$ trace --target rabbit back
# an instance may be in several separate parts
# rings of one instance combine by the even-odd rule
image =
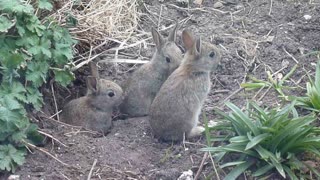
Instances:
[[[124,92],[124,100],[120,107],[121,113],[126,114],[131,117],[143,116],[148,115],[149,109],[151,104],[153,100],[163,83],[174,70],[180,65],[182,58],[182,52],[180,48],[176,45],[175,41],[176,27],[170,34],[168,40],[164,39],[157,31],[153,29],[152,32],[153,38],[156,45],[156,51],[153,56],[150,62],[147,63],[142,66],[136,71],[132,75],[123,85]]]
[[[152,66],[153,65],[146,63],[132,75],[124,84],[124,89],[125,95],[124,93],[125,98],[120,106],[120,111],[125,114],[127,114],[133,117],[136,116],[144,116],[148,114],[150,106],[156,94],[167,77],[167,74],[158,73]]]
[[[153,102],[150,109],[150,116],[149,118],[150,124],[155,136],[165,141],[175,141],[182,140],[184,134],[185,132],[186,137],[193,127],[197,126],[199,114],[200,114],[202,105],[207,96],[210,89],[210,79],[209,74],[189,75],[185,73],[183,69],[178,68],[168,79],[163,85],[160,90]]]
[[[202,42],[200,38],[195,38],[189,31],[184,30],[182,34],[182,39],[186,47],[187,51],[181,64],[169,77],[164,83],[154,100],[150,108],[149,117],[150,124],[155,136],[160,139],[167,141],[177,141],[182,140],[184,133],[188,139],[189,138],[200,135],[204,128],[197,125],[202,106],[210,90],[211,83],[210,80],[210,72],[216,68],[220,60],[220,52],[215,46],[209,43]]]
[[[90,105],[91,104],[90,100],[91,99],[86,96],[75,99],[66,104],[63,109],[61,116],[62,121],[68,124],[76,126],[81,126],[86,129],[87,129],[104,133],[108,133],[110,129],[112,126],[112,121],[111,117],[112,115],[112,111],[102,111],[95,108]]]

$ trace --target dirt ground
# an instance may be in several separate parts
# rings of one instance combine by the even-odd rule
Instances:
[[[306,71],[314,72],[316,56],[308,54],[320,49],[320,0],[242,0],[224,0],[220,8],[214,0],[205,0],[201,7],[194,5],[188,9],[171,0],[166,0],[162,3],[150,0],[145,2],[147,9],[141,7],[144,14],[141,18],[141,28],[145,31],[150,31],[150,27],[157,27],[160,11],[162,16],[160,26],[168,26],[173,24],[175,19],[185,20],[177,35],[186,27],[204,40],[217,45],[223,53],[223,59],[216,73],[212,75],[212,88],[203,110],[212,121],[218,117],[211,111],[215,107],[222,107],[223,102],[228,99],[239,106],[243,106],[247,99],[255,98],[266,104],[275,106],[280,103],[272,91],[263,96],[264,91],[258,94],[241,90],[239,84],[245,80],[248,74],[252,75],[259,79],[266,79],[266,70],[278,74],[286,75],[295,64],[299,64],[298,68],[287,84],[305,87]],[[38,123],[44,132],[49,133],[66,145],[66,147],[54,141],[49,141],[43,148],[68,165],[63,165],[59,162],[39,151],[35,151],[27,156],[27,162],[14,173],[20,175],[22,179],[44,179],[48,180],[71,179],[87,179],[92,168],[91,179],[176,179],[185,171],[191,170],[195,176],[205,153],[199,151],[200,147],[205,147],[205,136],[191,141],[177,144],[161,143],[153,138],[149,125],[145,118],[138,118],[123,120],[116,116],[114,126],[111,133],[103,137],[97,137],[88,132],[82,132],[78,129],[62,125],[51,120],[43,118]],[[101,69],[101,76],[120,82],[126,78],[139,65],[131,67],[120,65],[105,64]],[[64,101],[61,96],[58,103],[59,107],[74,97],[83,95],[86,86],[81,77],[86,75],[86,66],[77,73],[78,79],[70,89],[73,94]],[[210,158],[206,158],[199,179],[217,179]],[[141,54],[146,57],[151,57],[153,50],[151,46],[147,49],[142,49]],[[292,93],[303,95],[305,90],[299,89]],[[220,178],[224,177],[224,172],[218,169]],[[53,113],[52,109],[46,108],[48,113]],[[93,166],[95,159],[97,163]],[[133,49],[131,53],[136,53]]]

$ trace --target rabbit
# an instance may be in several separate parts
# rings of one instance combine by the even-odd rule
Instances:
[[[123,90],[119,85],[114,82],[104,79],[100,79],[96,65],[92,63],[90,63],[91,72],[93,76],[88,76],[86,80],[87,90],[87,94],[84,96],[73,100],[64,106],[61,116],[62,121],[69,124],[76,126],[81,126],[86,129],[100,132],[104,134],[108,133],[112,126],[112,113],[114,108],[120,105],[123,99]]]
[[[161,36],[158,31],[152,28],[152,36],[156,46],[156,50],[150,62],[146,63],[133,73],[131,77],[123,84],[124,96],[124,100],[120,107],[120,112],[130,117],[135,117],[144,116],[148,115],[149,108],[153,100],[160,88],[163,83],[167,78],[180,64],[182,57],[182,51],[175,43],[178,23],[174,28],[169,34],[168,38],[166,39]]]
[[[181,64],[168,78],[164,83],[155,98],[150,108],[149,117],[149,122],[154,135],[157,138],[164,141],[180,141],[184,138],[193,138],[201,135],[205,128],[197,125],[202,106],[210,90],[211,83],[210,80],[210,72],[215,70],[220,61],[221,57],[219,49],[215,46],[206,42],[202,42],[200,38],[195,39],[195,37],[187,30],[182,31],[182,40],[186,48],[186,52]]]

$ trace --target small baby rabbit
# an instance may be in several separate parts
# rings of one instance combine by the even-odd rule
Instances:
[[[75,126],[82,126],[83,128],[101,132],[104,134],[109,132],[109,131],[112,126],[112,113],[114,108],[118,106],[121,102],[123,98],[123,91],[119,85],[111,81],[103,79],[100,79],[96,65],[92,63],[90,63],[91,72],[93,76],[88,76],[86,80],[87,88],[87,95],[73,100],[66,104],[63,109],[61,117],[62,121]]]
[[[149,108],[153,100],[160,88],[163,83],[168,77],[180,64],[182,57],[182,52],[180,48],[175,44],[176,36],[177,24],[173,30],[169,33],[168,39],[164,39],[159,33],[159,32],[152,28],[152,36],[154,41],[156,45],[156,51],[153,56],[150,62],[146,63],[133,73],[131,77],[123,84],[124,96],[124,101],[120,106],[120,110],[122,114],[126,114],[130,117],[135,117],[148,115]]]
[[[204,131],[204,127],[198,126],[198,120],[201,110],[201,108],[210,90],[211,83],[210,80],[210,72],[216,68],[221,58],[218,48],[211,44],[201,41],[201,39],[195,39],[189,31],[184,30],[182,34],[182,39],[187,51],[180,66],[172,73],[164,83],[154,100],[150,108],[149,117],[149,121],[154,134],[156,138],[166,141],[178,141],[182,140],[185,134],[186,139],[198,136]]]

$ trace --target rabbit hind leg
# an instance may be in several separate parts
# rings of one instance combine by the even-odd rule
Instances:
[[[201,126],[196,126],[192,128],[190,132],[189,132],[187,136],[188,138],[192,138],[196,137],[201,136],[201,135],[205,130],[205,128]]]

